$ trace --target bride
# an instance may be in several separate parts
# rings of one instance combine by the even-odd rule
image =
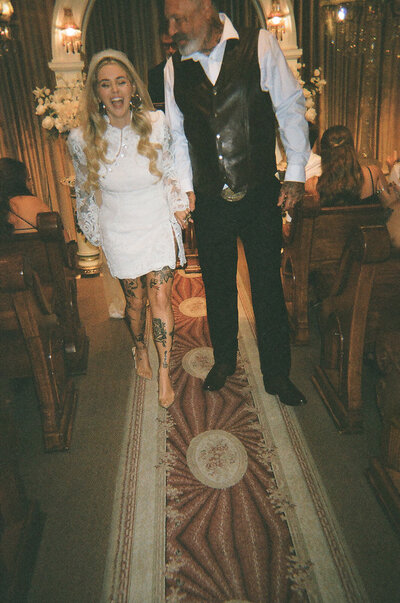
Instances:
[[[160,404],[166,408],[174,402],[174,394],[169,372],[174,329],[171,295],[177,249],[182,266],[185,262],[181,229],[186,227],[190,217],[188,196],[181,192],[173,173],[169,134],[163,112],[154,110],[149,95],[126,54],[110,49],[95,54],[90,64],[83,97],[80,127],[71,131],[68,141],[76,175],[76,193],[78,222],[85,235],[92,244],[102,247],[111,275],[120,279],[126,300],[126,316],[134,342],[135,367],[139,376],[150,379],[152,375],[145,338],[146,304],[149,299],[152,316],[152,331],[159,358],[158,382]],[[101,204],[96,203],[96,191],[101,191]]]

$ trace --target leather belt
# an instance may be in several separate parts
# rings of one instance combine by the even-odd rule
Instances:
[[[243,199],[247,192],[247,190],[241,191],[235,193],[231,188],[227,187],[226,187],[224,188],[223,188],[220,194],[223,199],[229,202],[237,202]]]

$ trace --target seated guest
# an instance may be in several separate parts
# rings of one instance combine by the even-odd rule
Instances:
[[[305,167],[305,173],[306,181],[315,176],[319,177],[321,174],[321,157],[314,151],[316,151],[318,135],[318,128],[316,125],[309,122],[308,126],[309,128],[309,139],[311,152],[307,163]]]
[[[165,21],[160,28],[160,40],[164,58],[162,62],[157,65],[148,71],[148,91],[154,106],[158,109],[164,110],[165,101],[164,94],[164,68],[167,60],[174,54],[177,49],[177,47],[168,32],[168,25]]]
[[[352,136],[348,128],[344,126],[332,126],[325,131],[321,139],[321,164],[322,172],[320,177],[315,176],[306,181],[306,192],[318,195],[321,201],[321,205],[329,206],[380,203],[387,209],[387,227],[394,247],[400,247],[400,203],[394,191],[389,187],[386,179],[380,168],[376,165],[361,166],[357,157]]]
[[[400,197],[400,159],[397,155],[397,151],[394,151],[392,155],[385,159],[389,169],[389,174],[387,179],[389,183],[393,185],[397,193],[398,197]]]
[[[41,200],[37,197],[33,195],[27,186],[27,170],[25,164],[12,158],[5,157],[0,159],[0,236],[3,237],[14,233],[17,234],[32,231],[36,231],[38,213],[51,211],[49,207]]]

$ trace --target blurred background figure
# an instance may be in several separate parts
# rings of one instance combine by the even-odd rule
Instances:
[[[154,106],[158,109],[164,110],[165,101],[164,92],[164,68],[167,60],[175,53],[177,48],[172,38],[168,32],[168,26],[167,22],[163,22],[160,28],[160,40],[164,59],[156,66],[149,70],[148,75],[148,91]]]
[[[36,230],[38,213],[51,211],[49,207],[40,199],[32,194],[27,184],[29,179],[27,169],[24,163],[12,158],[4,157],[0,159],[0,237],[2,238],[9,235],[27,232]]]
[[[387,179],[389,183],[391,183],[395,188],[398,195],[400,195],[400,158],[396,149],[386,160],[389,170],[389,174]]]

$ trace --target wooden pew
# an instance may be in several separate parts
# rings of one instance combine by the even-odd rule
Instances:
[[[76,252],[77,246],[75,240],[66,245],[63,234],[63,229],[60,217],[57,212],[46,212],[37,215],[38,232],[18,234],[9,239],[0,242],[0,254],[12,250],[29,256],[32,267],[39,276],[42,285],[54,311],[60,319],[60,324],[63,329],[66,356],[68,371],[72,374],[81,374],[86,373],[88,358],[89,341],[85,330],[80,321],[77,301],[76,284]]]
[[[381,332],[378,339],[376,354],[377,362],[381,372],[381,376],[377,388],[377,401],[382,417],[382,427],[381,450],[379,457],[372,458],[370,464],[367,475],[378,499],[383,505],[400,535],[400,331]]]
[[[320,311],[321,351],[320,363],[316,370],[313,381],[341,432],[356,432],[362,430],[362,379],[363,361],[365,350],[372,350],[379,332],[386,328],[400,328],[400,256],[390,245],[389,235],[385,226],[362,226],[351,236],[343,254],[339,270],[329,296],[323,300]]]
[[[314,296],[318,299],[325,296],[328,292],[331,281],[339,265],[343,249],[350,233],[359,225],[383,224],[383,207],[379,204],[327,207],[321,207],[318,197],[307,194],[290,214],[292,219],[289,228],[286,224],[283,230],[283,248],[281,273],[284,293],[292,334],[292,341],[296,344],[306,344],[309,340],[310,283],[314,280]]]
[[[67,450],[70,445],[72,426],[77,397],[74,384],[66,369],[64,329],[60,325],[58,317],[53,313],[51,305],[47,302],[46,293],[37,274],[31,267],[28,257],[22,253],[8,252],[0,254],[0,376],[11,378],[33,377],[40,408],[45,451]]]

